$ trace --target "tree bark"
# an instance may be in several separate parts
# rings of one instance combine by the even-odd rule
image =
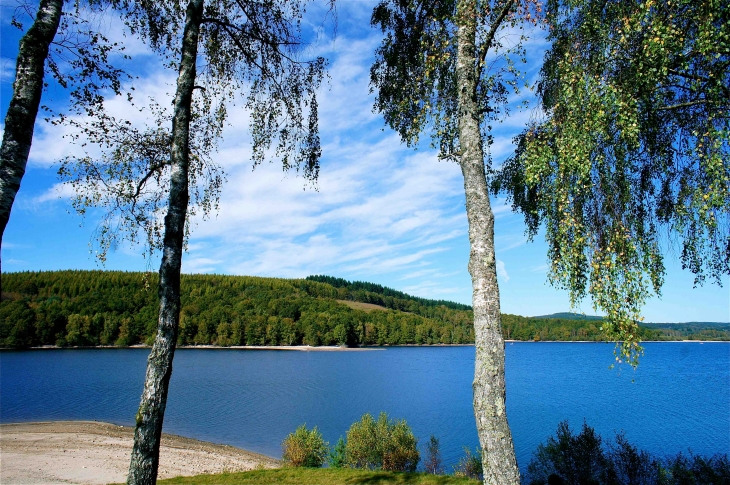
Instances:
[[[34,23],[21,39],[16,64],[16,75],[13,87],[13,93],[6,116],[2,144],[0,148],[0,248],[13,203],[25,171],[33,136],[35,122],[42,94],[45,62],[49,52],[50,45],[58,29],[62,12],[63,0],[41,0]]]
[[[188,202],[189,136],[192,97],[195,85],[198,42],[203,10],[203,0],[190,0],[187,7],[182,49],[182,56],[177,85],[172,126],[171,169],[172,167],[169,207],[165,220],[165,228],[159,287],[160,306],[157,333],[148,361],[145,383],[137,416],[133,447],[127,483],[153,485],[156,481],[158,470],[160,440],[170,378],[179,325],[180,299],[180,275],[185,223]]]
[[[520,480],[510,428],[507,421],[504,364],[504,342],[501,331],[500,307],[494,244],[494,216],[491,208],[485,173],[483,150],[480,128],[481,114],[476,98],[476,84],[478,80],[478,61],[476,47],[477,12],[475,0],[459,0],[457,7],[458,45],[456,74],[458,94],[459,138],[461,152],[460,163],[464,179],[470,246],[469,270],[472,280],[476,359],[473,387],[473,404],[479,438],[483,455],[484,485],[520,485]]]

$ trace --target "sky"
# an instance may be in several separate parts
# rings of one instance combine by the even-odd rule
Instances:
[[[338,3],[336,28],[324,21],[325,11],[318,3],[310,7],[304,27],[312,41],[311,51],[329,58],[329,80],[318,92],[322,152],[320,176],[315,188],[294,172],[286,173],[274,162],[252,167],[248,115],[242,108],[232,109],[218,150],[213,158],[226,172],[219,210],[206,219],[196,217],[183,261],[183,272],[298,278],[319,274],[377,283],[417,296],[471,304],[471,283],[467,268],[469,252],[463,181],[458,164],[439,160],[426,141],[414,149],[405,146],[372,108],[375,95],[369,91],[369,70],[382,34],[369,23],[374,0],[343,0]],[[141,246],[119,245],[102,267],[95,258],[90,245],[101,214],[93,211],[83,218],[74,213],[69,202],[71,188],[61,184],[57,174],[59,160],[79,152],[65,137],[71,130],[45,122],[41,113],[37,121],[28,166],[2,242],[2,270],[7,272],[72,269],[157,270],[160,256],[144,260]],[[547,247],[541,233],[528,242],[522,216],[514,213],[503,198],[493,198],[497,263],[502,313],[535,316],[572,310],[567,293],[552,287],[547,280]],[[677,247],[668,246],[665,253],[666,275],[661,297],[651,297],[643,311],[646,322],[730,321],[730,281],[725,276],[722,287],[709,283],[694,289],[692,274],[680,268]],[[160,59],[113,18],[100,19],[104,33],[125,46],[132,59],[123,66],[137,77],[134,83],[137,100],[153,95],[162,106],[171,102],[176,72],[163,68]],[[0,0],[0,111],[3,121],[10,100],[20,31],[9,25],[16,1]],[[533,113],[529,110],[514,110],[509,118],[494,126],[493,162],[499,165],[513,150],[512,141]],[[526,83],[534,83],[547,45],[542,32],[534,30],[527,45]],[[52,83],[44,93],[42,104],[63,109],[68,96],[64,89]],[[110,95],[109,111],[137,120],[141,115]],[[596,313],[588,298],[571,311],[592,315]],[[531,99],[531,92],[524,89],[520,98]]]

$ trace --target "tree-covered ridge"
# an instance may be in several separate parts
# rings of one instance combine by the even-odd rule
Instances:
[[[314,281],[219,275],[182,275],[181,285],[182,305],[178,344],[183,345],[372,345],[473,343],[471,314],[465,311],[410,305],[407,312],[392,310],[366,312],[352,309],[335,300],[352,299],[345,289]],[[152,342],[156,328],[157,274],[104,271],[13,272],[3,275],[3,301],[0,307],[0,346],[23,347],[41,345],[116,345],[123,346]]]
[[[345,288],[353,300],[381,305],[389,308],[407,311],[412,311],[405,302],[397,300],[404,300],[414,302],[421,306],[430,307],[435,307],[444,306],[451,309],[460,310],[472,310],[471,306],[447,300],[439,300],[427,299],[410,295],[400,291],[374,283],[358,281],[350,281],[340,278],[323,275],[310,275],[305,280],[316,281],[328,284],[337,288]]]
[[[338,287],[312,279],[288,279],[216,275],[182,275],[182,302],[180,331],[178,341],[182,345],[416,345],[473,343],[472,312],[434,305],[433,300],[410,300],[365,290],[365,286],[350,285]],[[7,273],[3,275],[3,300],[0,304],[0,347],[26,347],[44,345],[75,346],[114,345],[125,346],[151,342],[156,328],[158,298],[156,290],[158,274],[109,271],[70,271]],[[502,314],[504,338],[528,341],[602,341],[601,321],[531,317]],[[642,340],[730,340],[730,325],[676,324],[645,324],[640,327]],[[390,308],[367,312],[350,308],[336,300],[348,300],[376,303]]]

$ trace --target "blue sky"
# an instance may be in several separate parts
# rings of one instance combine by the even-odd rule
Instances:
[[[306,189],[304,180],[272,163],[251,169],[247,113],[233,109],[219,150],[214,157],[227,174],[219,211],[207,220],[196,220],[183,262],[183,272],[288,277],[327,274],[353,280],[371,281],[423,297],[471,303],[471,286],[467,266],[469,252],[462,177],[457,164],[439,161],[426,143],[415,150],[405,147],[372,109],[374,95],[369,93],[368,78],[373,53],[380,40],[380,32],[368,26],[374,0],[344,0],[339,3],[336,38],[328,28],[313,49],[329,58],[331,79],[319,95],[320,133],[323,149],[318,190]],[[39,118],[28,167],[2,242],[2,266],[4,271],[75,269],[100,269],[88,246],[98,222],[97,213],[83,219],[70,211],[69,188],[59,184],[56,161],[76,152],[63,136],[69,130],[52,126]],[[567,294],[551,287],[546,280],[547,262],[546,247],[541,236],[527,243],[521,216],[513,214],[503,199],[493,199],[500,293],[503,312],[531,316],[570,310]],[[677,263],[678,248],[669,246],[666,253],[667,272],[662,298],[652,298],[643,311],[647,321],[730,321],[730,282],[724,277],[722,288],[712,284],[693,289],[693,277]],[[174,90],[175,72],[164,68],[142,43],[130,36],[111,18],[101,22],[109,36],[124,43],[134,60],[124,66],[140,77],[135,82],[137,100],[154,95],[160,104],[168,103]],[[0,0],[2,39],[0,54],[0,107],[3,121],[12,90],[19,32],[9,25],[15,0]],[[501,163],[512,151],[511,140],[530,117],[530,111],[514,111],[511,117],[495,127],[494,162]],[[158,268],[158,259],[143,261],[141,247],[121,246],[111,253],[105,268],[132,271]],[[527,80],[535,80],[546,44],[538,31],[528,46]],[[63,106],[65,91],[52,84],[44,94],[43,104]],[[110,112],[134,118],[141,115],[130,111],[118,100],[110,100]],[[310,9],[311,29],[321,26],[321,7]],[[590,300],[584,300],[575,311],[595,314]]]

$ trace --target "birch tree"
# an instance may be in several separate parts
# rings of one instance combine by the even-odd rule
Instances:
[[[569,291],[573,304],[590,295],[596,309],[606,314],[602,328],[608,337],[619,342],[615,358],[636,365],[642,352],[638,330],[642,306],[652,294],[660,295],[665,269],[665,251],[676,243],[679,262],[695,275],[695,285],[709,279],[721,284],[723,276],[730,274],[730,4],[712,0],[608,1],[579,0],[547,3],[551,46],[541,73],[538,92],[545,117],[527,128],[518,139],[518,152],[503,166],[494,186],[508,193],[515,209],[523,213],[531,236],[544,224],[549,251],[550,281]]]
[[[372,23],[379,26],[386,36],[376,53],[376,60],[371,69],[371,86],[377,93],[375,108],[384,114],[386,123],[398,132],[403,140],[410,145],[416,144],[422,131],[430,129],[433,144],[439,151],[439,158],[458,162],[463,173],[470,246],[469,271],[472,280],[475,341],[476,352],[473,403],[480,444],[483,451],[484,483],[494,485],[518,485],[520,480],[511,433],[507,420],[504,369],[504,343],[501,331],[499,294],[494,243],[494,218],[490,203],[486,171],[491,161],[487,151],[492,140],[490,125],[506,112],[508,94],[517,88],[519,74],[513,61],[523,55],[521,29],[524,22],[533,22],[540,9],[535,2],[511,0],[488,1],[468,0],[415,1],[410,0],[383,0],[373,11]]]
[[[13,203],[25,172],[45,80],[46,69],[62,88],[71,88],[71,103],[77,111],[87,110],[100,99],[101,93],[109,89],[120,95],[121,82],[124,78],[124,71],[109,64],[109,57],[123,48],[108,41],[106,37],[91,27],[91,22],[84,16],[103,6],[104,1],[76,2],[71,5],[63,0],[41,0],[31,26],[21,38],[17,59],[13,92],[6,115],[2,143],[0,147],[0,247],[10,215]],[[24,28],[17,15],[11,21],[16,28]],[[33,10],[28,4],[21,4],[19,11]]]
[[[222,131],[230,106],[241,96],[250,115],[253,164],[278,158],[285,170],[295,168],[308,180],[316,180],[319,169],[320,149],[316,92],[324,76],[326,62],[321,56],[308,61],[301,58],[305,46],[301,40],[300,25],[306,1],[189,0],[183,4],[174,0],[157,2],[131,1],[114,2],[130,30],[145,39],[178,74],[172,110],[171,130],[150,129],[128,129],[125,134],[114,128],[128,124],[99,111],[90,121],[78,122],[85,139],[102,144],[102,156],[65,161],[61,172],[82,194],[74,200],[79,208],[100,205],[123,213],[122,231],[135,231],[135,223],[147,220],[146,233],[152,249],[159,248],[162,253],[159,288],[160,302],[157,333],[148,360],[144,387],[137,416],[128,479],[128,484],[153,484],[157,478],[160,440],[179,326],[181,265],[184,243],[188,230],[191,176],[204,175],[201,160],[209,155]],[[147,200],[147,208],[159,208],[160,198],[150,194],[150,187],[168,196],[164,222],[158,226],[137,201]],[[214,200],[220,184],[214,176],[209,188]],[[111,188],[111,193],[94,194],[99,186]],[[164,161],[160,155],[166,150],[170,161]]]

